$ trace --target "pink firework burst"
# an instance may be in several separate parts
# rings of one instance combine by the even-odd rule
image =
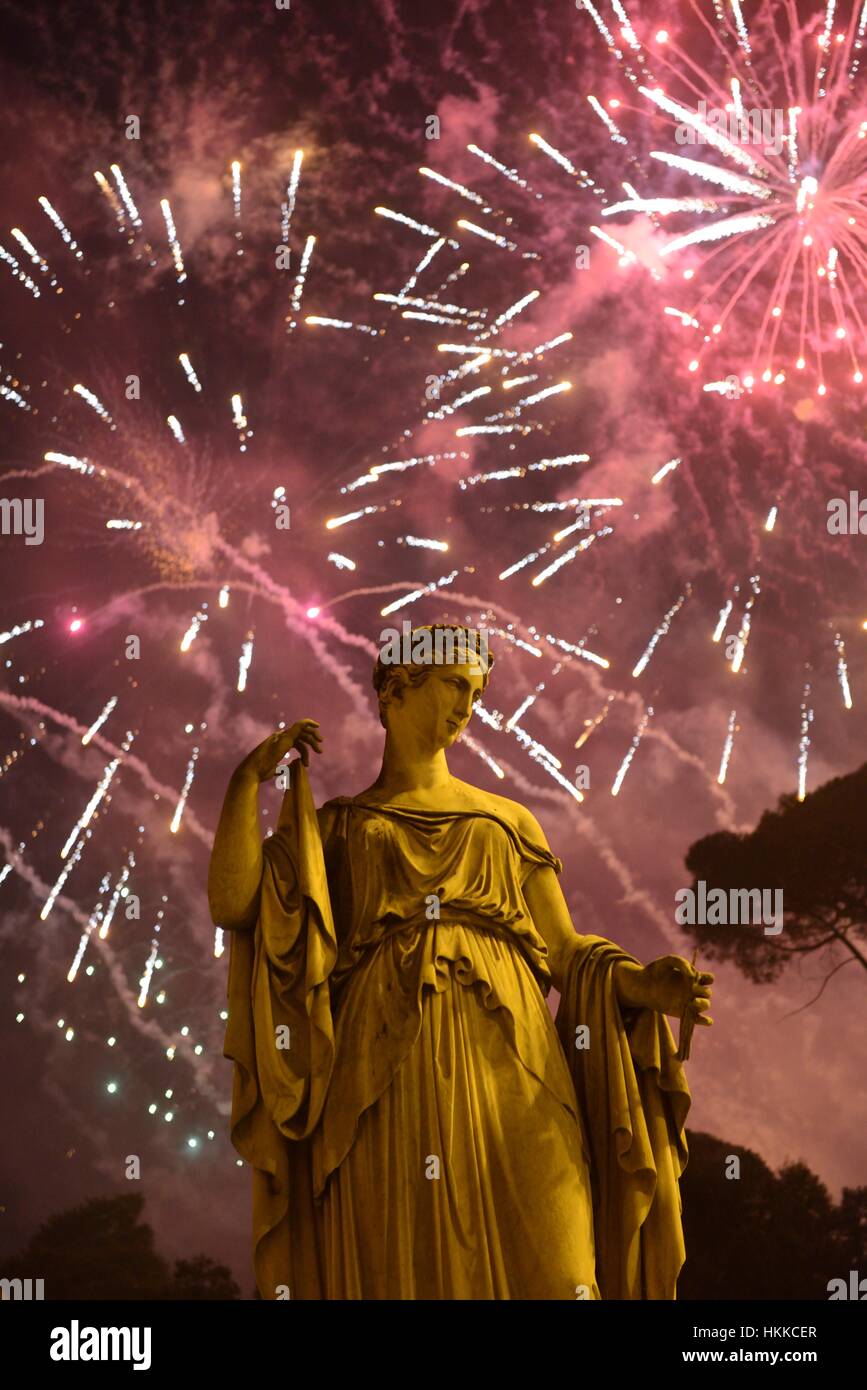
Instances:
[[[659,29],[643,43],[619,0],[612,5],[617,23],[609,26],[601,10],[588,0],[584,4],[643,104],[613,98],[607,106],[664,118],[674,138],[674,149],[650,149],[649,158],[670,171],[688,191],[660,196],[625,185],[629,197],[604,209],[605,218],[635,211],[679,224],[660,251],[661,263],[678,263],[688,297],[666,309],[690,336],[688,365],[696,373],[717,349],[737,373],[739,389],[751,390],[761,382],[782,386],[789,373],[810,373],[819,396],[826,394],[829,380],[862,382],[867,346],[863,296],[867,283],[867,100],[861,68],[867,24],[867,0],[857,0],[846,16],[832,0],[803,20],[795,0],[761,0],[748,16],[738,0],[689,3],[689,38],[681,43]],[[590,100],[616,139],[625,140],[599,101]],[[731,389],[731,379],[705,382],[707,390]]]

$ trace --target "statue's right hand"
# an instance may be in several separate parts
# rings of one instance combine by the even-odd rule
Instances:
[[[259,783],[268,780],[276,774],[277,769],[293,748],[297,748],[303,763],[307,766],[311,746],[318,754],[323,750],[318,721],[311,719],[303,719],[286,729],[280,730],[269,736],[242,761],[237,770],[237,774],[243,776],[254,776]]]

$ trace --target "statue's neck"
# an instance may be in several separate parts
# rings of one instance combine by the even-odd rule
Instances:
[[[380,774],[373,786],[377,791],[390,795],[397,795],[407,792],[432,790],[450,785],[452,780],[447,764],[444,750],[440,749],[431,754],[415,749],[402,747],[389,730],[386,737]]]

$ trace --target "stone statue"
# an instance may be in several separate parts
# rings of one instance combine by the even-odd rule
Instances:
[[[469,634],[469,659],[456,663],[378,660],[373,678],[386,739],[380,774],[363,793],[333,798],[315,811],[308,781],[309,750],[323,752],[319,724],[307,718],[269,737],[240,763],[229,784],[211,858],[208,896],[213,920],[232,934],[225,1055],[234,1061],[232,1142],[253,1170],[254,1267],[264,1299],[673,1299],[684,1256],[678,1182],[687,1160],[684,1126],[690,1094],[665,1014],[707,1026],[711,977],[674,955],[644,965],[604,938],[577,934],[557,878],[562,868],[537,820],[523,805],[452,777],[446,759],[488,683],[494,658],[473,644],[475,630],[433,627],[416,632]],[[276,832],[261,844],[257,786],[276,774],[293,748],[298,751]],[[555,1022],[545,999],[552,985],[561,995]]]

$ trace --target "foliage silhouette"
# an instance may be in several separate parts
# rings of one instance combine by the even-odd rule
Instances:
[[[144,1195],[126,1194],[96,1199],[48,1218],[20,1253],[4,1261],[0,1276],[43,1279],[46,1300],[215,1299],[238,1299],[240,1291],[229,1269],[202,1255],[175,1261],[174,1268],[156,1251],[153,1229],[142,1221]]]
[[[783,889],[783,930],[778,934],[766,934],[762,925],[728,925],[684,924],[684,928],[708,958],[732,961],[748,979],[760,984],[774,982],[794,958],[820,952],[830,965],[824,983],[841,965],[857,962],[867,971],[867,822],[863,813],[867,800],[867,764],[852,774],[829,781],[800,802],[792,795],[781,797],[776,810],[765,812],[756,828],[748,834],[716,833],[694,842],[686,854],[686,866],[693,877],[693,890],[700,879],[711,889]]]

